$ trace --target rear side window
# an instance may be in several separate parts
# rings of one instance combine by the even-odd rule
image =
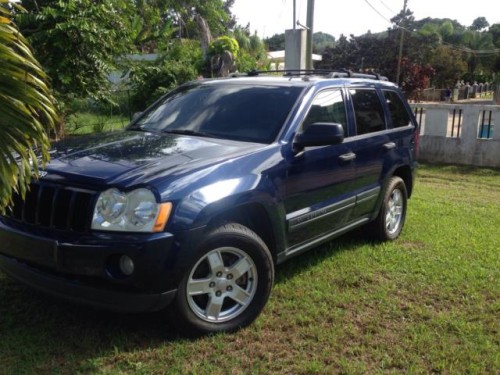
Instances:
[[[386,126],[384,119],[384,111],[376,91],[369,89],[350,89],[349,91],[351,95],[355,114],[357,134],[360,135],[385,130]]]
[[[392,126],[395,128],[403,127],[411,125],[411,120],[407,110],[398,94],[392,91],[383,91],[389,110],[392,122]]]
[[[303,122],[302,129],[305,130],[310,125],[317,122],[336,123],[341,124],[344,129],[344,134],[347,134],[347,119],[343,96],[341,90],[324,90],[326,91],[319,92],[314,99],[307,115]]]

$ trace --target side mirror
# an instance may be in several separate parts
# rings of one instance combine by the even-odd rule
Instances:
[[[321,146],[339,144],[343,142],[344,138],[344,130],[341,124],[335,123],[313,123],[307,127],[305,131],[296,135],[293,144],[294,152],[298,153],[306,147]]]

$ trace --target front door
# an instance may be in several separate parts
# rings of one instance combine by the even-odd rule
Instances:
[[[347,139],[341,144],[307,148],[300,154],[289,161],[286,188],[285,204],[288,235],[288,253],[293,253],[301,249],[302,244],[311,243],[316,239],[320,240],[344,225],[355,205],[355,197],[352,193],[355,174],[355,167],[352,149],[354,143]],[[347,136],[347,120],[342,89],[330,89],[319,92],[315,97],[302,123],[301,131],[311,124],[318,122],[341,123]]]

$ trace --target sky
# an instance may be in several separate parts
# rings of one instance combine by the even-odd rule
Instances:
[[[384,31],[391,25],[389,20],[403,9],[404,0],[315,0],[314,32],[324,32],[332,35],[337,39],[343,33],[346,37],[351,34],[360,35],[370,31],[374,33]],[[236,17],[239,25],[246,26],[249,22],[251,33],[256,32],[262,39],[276,34],[283,33],[285,29],[293,29],[293,0],[236,0],[232,8],[232,12]],[[456,21],[465,26],[470,26],[477,17],[485,17],[490,24],[500,23],[500,0],[408,0],[408,7],[413,13],[416,21],[427,17],[436,18],[449,18]],[[297,18],[304,26],[306,23],[307,0],[295,0]]]

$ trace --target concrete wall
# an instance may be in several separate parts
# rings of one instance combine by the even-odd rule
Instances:
[[[490,167],[500,167],[500,105],[464,104],[423,104],[419,103],[411,105],[417,115],[417,119],[420,123],[420,147],[419,160],[429,162],[449,163]],[[486,111],[485,124],[490,125],[490,139],[480,138],[479,135],[483,121],[483,111]],[[460,128],[458,130],[459,115],[461,109]],[[455,118],[453,121],[453,110],[455,110]]]

